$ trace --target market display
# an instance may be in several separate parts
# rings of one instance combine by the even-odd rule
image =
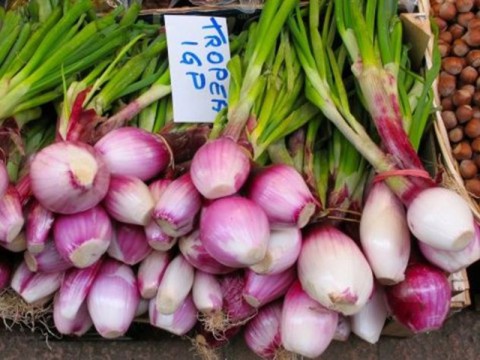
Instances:
[[[371,344],[378,342],[387,319],[392,318],[414,334],[441,329],[450,311],[452,291],[448,276],[480,260],[480,228],[466,200],[443,182],[435,154],[428,153],[435,102],[434,81],[439,77],[442,113],[463,178],[477,181],[476,93],[477,70],[476,15],[473,1],[437,1],[432,5],[439,27],[432,25],[433,63],[412,61],[412,45],[400,15],[407,10],[395,1],[330,1],[266,0],[262,9],[229,34],[230,48],[228,106],[219,110],[215,123],[186,123],[174,118],[167,36],[169,29],[143,19],[140,4],[119,5],[103,14],[92,0],[64,1],[31,1],[0,10],[0,284],[5,294],[18,296],[23,305],[51,305],[54,331],[66,336],[81,336],[92,330],[108,340],[124,336],[135,321],[143,321],[178,336],[188,335],[209,356],[235,336],[243,336],[248,347],[261,358],[319,357],[333,340],[347,341],[350,332]]]

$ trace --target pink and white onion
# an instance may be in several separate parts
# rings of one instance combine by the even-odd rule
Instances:
[[[101,267],[103,263],[101,259],[89,267],[81,269],[73,268],[66,272],[59,289],[57,302],[60,309],[61,317],[68,319],[73,319],[86,299]]]
[[[338,314],[335,312],[324,307],[310,297],[303,290],[298,280],[292,286],[287,293],[284,300],[281,323],[281,340],[284,347],[287,350],[309,358],[315,358],[321,355],[329,345],[333,339],[336,329],[338,321]]]
[[[29,304],[35,303],[55,293],[60,286],[64,274],[63,272],[51,273],[35,273],[30,271],[24,261],[16,269],[13,274],[11,281],[11,288],[16,292]]]
[[[155,297],[157,293],[159,285],[166,269],[170,261],[170,254],[166,252],[152,251],[140,264],[137,275],[139,292],[143,299],[150,299]]]
[[[60,334],[69,335],[74,335],[79,337],[83,335],[92,327],[93,323],[88,311],[87,304],[88,303],[84,302],[76,313],[72,318],[68,318],[64,317],[62,309],[62,304],[58,300],[58,292],[54,298],[53,313],[53,317],[55,328]]]
[[[194,222],[195,218],[201,207],[201,197],[193,184],[189,174],[185,174],[173,181],[165,188],[161,194],[153,212],[153,218],[165,233],[170,236],[177,237],[185,235],[193,229]]]
[[[296,273],[296,269],[292,267],[280,273],[271,275],[263,275],[257,274],[251,270],[246,270],[246,277],[245,286],[243,292],[243,296],[248,303],[254,307],[258,308],[285,295],[292,284],[297,278]]]
[[[388,311],[384,291],[381,286],[376,286],[372,296],[359,312],[351,316],[351,328],[352,332],[362,339],[372,344],[377,343],[379,339],[388,315]]]
[[[345,315],[351,315],[357,312],[366,304],[373,290],[373,275],[368,263],[361,251],[352,239],[336,228],[329,226],[316,226],[309,231],[305,239],[298,262],[298,269],[299,279],[305,292],[315,300],[327,308],[340,312]]]
[[[128,265],[133,265],[137,264],[147,257],[153,249],[148,245],[143,227],[135,225],[123,224],[118,223],[116,226],[112,240],[108,248],[107,252],[111,257]]]
[[[174,313],[170,314],[162,314],[157,309],[155,299],[150,300],[149,309],[149,317],[151,325],[167,331],[173,334],[180,336],[184,335],[190,331],[195,325],[197,321],[197,309],[196,309],[191,296],[188,296],[178,307]]]
[[[30,271],[35,272],[42,272],[46,273],[59,272],[65,271],[71,267],[72,267],[72,264],[64,259],[59,253],[56,248],[55,244],[53,240],[47,242],[45,247],[42,252],[37,254],[33,254],[28,251],[24,252],[24,260],[28,267]]]
[[[267,217],[261,208],[253,202],[245,198],[237,196],[233,196],[215,200],[211,203],[203,210],[200,223],[200,238],[205,248],[209,254],[219,262],[227,266],[239,268],[253,265],[261,261],[265,257],[268,245],[270,235],[270,231]]]
[[[160,282],[156,298],[157,310],[163,314],[173,314],[185,300],[189,294],[192,288],[194,279],[194,269],[190,263],[184,258],[182,254],[179,254],[168,264],[166,269]]]
[[[276,274],[288,269],[295,264],[301,251],[302,239],[301,231],[295,227],[290,227],[290,228],[271,230],[265,257],[259,262],[251,266],[249,268],[259,274]]]
[[[227,138],[221,138],[206,143],[196,152],[192,160],[190,171],[193,183],[199,192],[207,199],[217,199],[223,197],[232,195],[239,191],[247,179],[250,171],[250,159],[246,151],[231,139]]]
[[[458,251],[464,249],[471,241],[474,237],[475,232],[473,215],[466,201],[457,193],[449,189],[438,187],[423,190],[411,203],[407,212],[407,219],[410,230],[417,239],[432,247],[442,250]]]
[[[274,359],[278,357],[278,355],[282,348],[281,336],[280,332],[281,328],[282,310],[282,302],[276,302],[261,308],[258,313],[246,326],[244,334],[245,343],[254,353],[264,359]]]
[[[46,208],[51,211],[63,214],[71,214],[87,210],[95,206],[103,199],[107,192],[110,180],[110,174],[104,161],[94,148],[83,143],[65,141],[52,144],[44,148],[33,157],[30,166],[31,189],[36,199]]]
[[[38,201],[34,200],[27,215],[26,226],[26,238],[28,251],[33,254],[40,253],[44,248],[50,231],[54,222],[54,216],[52,212],[41,205]]]
[[[110,259],[104,262],[89,292],[87,299],[88,310],[91,316],[96,330],[102,337],[110,339],[119,337],[125,334],[133,320],[140,300],[140,296],[138,292],[135,275],[130,267],[115,260]]]
[[[113,236],[112,225],[110,219],[104,209],[99,205],[88,210],[74,214],[58,216],[54,224],[53,230],[55,243],[57,250],[63,258],[79,268],[83,268],[88,267],[94,263],[107,251]]]
[[[200,230],[195,230],[187,235],[179,239],[179,246],[180,250],[188,262],[197,269],[210,274],[226,274],[235,270],[220,263],[211,256],[206,250],[200,238]]]
[[[376,278],[381,284],[390,285],[396,284],[404,279],[404,273],[407,266],[410,255],[410,234],[403,205],[395,195],[384,183],[378,182],[372,186],[363,209],[360,224],[360,239],[363,251]]]
[[[195,276],[192,291],[192,296],[195,306],[200,312],[209,313],[220,311],[223,305],[223,298],[220,283],[214,275],[197,270]]]
[[[23,227],[25,220],[22,212],[22,208],[19,195],[16,189],[12,186],[9,186],[0,199],[0,242],[8,244],[12,242],[20,233]]]
[[[154,177],[164,170],[169,164],[171,160],[170,150],[163,139],[155,134],[151,133],[139,128],[131,127],[123,127],[111,131],[104,136],[96,143],[94,147],[104,160],[111,174],[116,175],[134,176],[142,180],[148,180]]]
[[[272,227],[296,226],[301,229],[307,224],[315,212],[316,206],[316,202],[305,181],[295,168],[288,165],[280,164],[269,166],[258,173],[254,175],[248,193],[248,197],[261,207],[265,212],[269,220]]]
[[[112,217],[116,220],[124,223],[143,226],[149,223],[154,206],[154,200],[146,184],[138,178],[131,176],[112,176],[109,189],[104,201],[105,208]]]

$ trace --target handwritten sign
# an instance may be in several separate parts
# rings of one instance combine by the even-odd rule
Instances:
[[[165,19],[172,90],[174,118],[176,122],[196,123],[201,122],[213,122],[220,111],[227,106],[228,90],[230,77],[226,66],[230,58],[230,53],[226,19],[217,17],[180,15],[166,15]]]

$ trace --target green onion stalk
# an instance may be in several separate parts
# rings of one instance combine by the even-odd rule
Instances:
[[[399,168],[425,170],[416,150],[424,130],[424,123],[428,118],[429,113],[432,108],[432,99],[430,91],[431,84],[426,83],[421,96],[417,97],[415,106],[416,110],[414,119],[411,109],[405,82],[399,80],[399,73],[402,56],[406,50],[402,43],[402,25],[397,14],[397,2],[390,0],[357,0],[353,1],[335,0],[335,16],[338,32],[349,55],[351,62],[351,69],[358,83],[364,103],[375,125],[382,142],[383,147]],[[424,187],[432,186],[430,179],[414,178],[413,181]],[[415,140],[415,146],[410,142],[408,131]]]
[[[289,18],[288,23],[296,47],[299,60],[304,70],[307,80],[305,90],[307,98],[322,111],[323,115],[328,119],[372,166],[379,173],[397,171],[399,167],[394,159],[382,150],[370,136],[360,121],[352,113],[348,96],[340,69],[339,59],[334,53],[328,43],[324,42],[319,26],[319,22],[321,10],[326,10],[318,1],[311,1],[309,5],[309,15],[307,24],[305,23],[300,10]],[[404,203],[409,204],[422,189],[405,176],[391,176],[385,180],[395,193],[401,198]]]
[[[53,9],[43,23],[39,25],[19,50],[17,56],[19,60],[11,61],[6,65],[2,64],[0,68],[0,122],[17,113],[34,108],[61,97],[63,93],[65,80],[71,80],[79,73],[93,67],[100,62],[110,57],[129,40],[129,32],[140,9],[139,5],[130,7],[125,13],[120,6],[104,17],[90,20],[93,3],[89,0],[78,0],[63,13],[60,5]],[[117,17],[123,13],[123,17],[117,22]],[[16,41],[25,41],[20,38]]]
[[[243,63],[239,56],[232,57],[229,66],[231,76],[228,112],[227,116],[228,122],[223,132],[223,136],[228,137],[237,142],[243,134],[244,130],[256,101],[263,89],[265,79],[261,76],[264,71],[265,64],[277,45],[277,41],[288,17],[298,3],[298,0],[270,0],[266,2],[259,19],[258,23],[250,27]]]

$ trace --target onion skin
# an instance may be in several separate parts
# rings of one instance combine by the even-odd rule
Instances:
[[[128,265],[135,265],[139,263],[147,257],[152,252],[152,248],[148,245],[144,229],[143,227],[135,225],[124,224],[118,223],[115,230],[107,252],[111,257]]]
[[[200,312],[207,313],[212,313],[216,311],[221,311],[223,304],[223,299],[221,287],[216,276],[197,270],[195,274],[194,282],[192,290],[193,301],[196,307]]]
[[[31,189],[36,199],[46,208],[54,212],[62,214],[71,214],[87,210],[99,204],[107,193],[110,181],[110,174],[105,163],[93,147],[83,143],[66,141],[52,144],[46,147],[36,154],[30,164],[30,171]]]
[[[449,312],[451,299],[451,290],[447,277],[444,272],[432,266],[424,264],[413,264],[407,268],[404,281],[391,287],[385,287],[388,305],[396,320],[405,326],[414,333],[422,333],[432,331],[441,328]]]

